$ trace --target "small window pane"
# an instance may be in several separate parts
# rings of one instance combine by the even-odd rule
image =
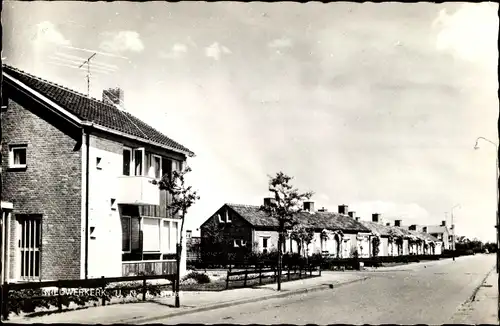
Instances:
[[[130,174],[131,153],[131,151],[129,150],[123,150],[123,175],[125,175],[129,176]]]
[[[15,148],[13,149],[14,163],[16,165],[26,165],[26,148]]]
[[[121,218],[122,230],[122,251],[130,251],[130,246],[131,242],[130,235],[130,227],[131,221],[129,217],[123,217]]]
[[[154,156],[154,175],[157,179],[161,178],[161,159],[162,158]]]
[[[135,175],[137,176],[141,176],[143,173],[143,152],[140,150],[135,150],[134,154],[135,166]]]

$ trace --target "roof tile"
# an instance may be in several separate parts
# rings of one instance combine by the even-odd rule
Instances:
[[[306,224],[315,229],[326,229],[347,231],[368,232],[370,231],[360,223],[351,217],[331,212],[317,212],[311,213],[303,211],[299,213],[298,218],[306,222]],[[278,227],[278,220],[269,216],[265,211],[260,210],[260,206],[232,204],[225,204],[254,226],[261,227]]]

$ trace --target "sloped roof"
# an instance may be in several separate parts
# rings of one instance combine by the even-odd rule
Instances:
[[[317,212],[311,213],[303,211],[299,213],[297,217],[306,223],[310,227],[316,229],[324,229],[348,231],[363,232],[367,232],[371,231],[362,225],[362,224],[351,217],[331,212]],[[261,210],[259,206],[232,204],[226,204],[243,218],[255,227],[278,227],[278,220],[269,216],[266,212]]]
[[[427,232],[430,233],[445,233],[449,230],[448,229],[446,226],[434,225],[430,225],[428,226],[427,227]]]
[[[155,129],[136,117],[129,113],[121,110],[116,107],[74,91],[70,89],[35,76],[10,66],[3,64],[3,71],[23,84],[41,94],[70,112],[82,120],[89,122],[138,138],[157,143],[171,149],[178,150],[193,155],[190,150]]]
[[[361,223],[372,232],[380,235],[381,236],[389,236],[390,234],[390,230],[394,227],[383,225],[383,224],[370,221],[360,221],[360,223]]]

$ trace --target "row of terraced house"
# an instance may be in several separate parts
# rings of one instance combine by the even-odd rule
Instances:
[[[187,158],[194,155],[190,150],[161,133],[123,109],[123,91],[118,88],[103,91],[103,100],[98,100],[9,66],[4,65],[2,73],[1,144],[1,283],[10,282],[128,276],[143,273],[169,273],[175,271],[176,244],[180,237],[180,220],[167,209],[171,197],[165,192],[151,182],[174,169],[182,169]],[[181,274],[185,273],[185,260],[181,260]]]
[[[321,254],[326,257],[337,258],[351,258],[355,256],[366,258],[375,256],[428,255],[440,255],[443,250],[450,249],[449,232],[445,220],[439,225],[418,226],[414,225],[404,226],[401,219],[383,223],[381,214],[377,213],[372,214],[371,220],[367,221],[357,217],[355,212],[349,211],[347,205],[340,205],[337,212],[329,212],[323,208],[316,210],[313,201],[307,201],[296,217],[303,224],[314,233],[311,241],[306,245],[288,235],[281,248],[283,253],[297,253],[304,255]],[[225,204],[201,225],[202,253],[211,251],[209,240],[203,247],[203,240],[212,237],[215,229],[228,244],[226,251],[236,254],[246,251],[268,252],[278,248],[278,219],[269,216],[259,205],[247,205]],[[268,205],[272,198],[265,198],[262,205]]]

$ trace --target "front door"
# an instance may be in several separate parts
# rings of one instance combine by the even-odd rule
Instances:
[[[41,215],[17,215],[18,260],[18,275],[20,280],[28,281],[31,280],[39,280],[41,276],[40,270],[41,264],[40,246],[41,244]]]

